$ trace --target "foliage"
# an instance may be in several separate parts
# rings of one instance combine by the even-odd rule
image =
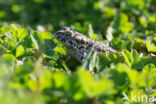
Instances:
[[[131,92],[142,95],[151,95],[155,96],[156,76],[156,29],[155,31],[156,23],[156,1],[154,0],[74,0],[50,0],[1,0],[0,3],[0,93],[0,104],[7,104],[72,104],[119,104],[124,103],[131,104],[131,101],[126,101],[122,102],[123,94],[124,92],[129,97],[131,96]],[[121,55],[104,53],[100,56],[90,53],[85,61],[81,64],[69,56],[66,52],[66,48],[58,41],[54,38],[54,34],[60,27],[67,25],[85,34],[90,38],[95,39],[108,46],[110,46],[119,51],[123,51]],[[145,102],[140,102],[140,104],[145,103]],[[32,28],[28,27],[29,24]]]

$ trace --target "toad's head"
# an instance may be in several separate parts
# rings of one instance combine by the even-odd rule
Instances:
[[[73,36],[72,30],[68,27],[63,27],[60,31],[56,32],[55,35],[56,39],[64,43],[67,41],[69,41]]]

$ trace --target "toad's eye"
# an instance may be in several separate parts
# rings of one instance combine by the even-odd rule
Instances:
[[[65,39],[66,38],[67,38],[71,37],[71,33],[67,32],[64,34]]]

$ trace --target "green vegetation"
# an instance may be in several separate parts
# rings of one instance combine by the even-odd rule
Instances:
[[[142,102],[137,96],[134,103],[132,102],[131,95],[132,93],[138,95],[156,96],[156,92],[155,88],[156,84],[156,0],[65,0],[0,0],[0,104],[123,104],[121,103],[130,104],[137,103],[142,104],[149,103],[144,98]],[[123,51],[122,55],[104,53],[100,56],[92,55],[94,56],[88,55],[88,58],[81,64],[69,56],[66,52],[66,48],[58,41],[54,37],[54,33],[64,26],[68,26],[86,35],[90,38],[95,39],[119,51]],[[122,102],[123,94],[124,92],[130,100]]]

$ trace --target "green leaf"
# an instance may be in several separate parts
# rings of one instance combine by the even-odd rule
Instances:
[[[125,64],[118,64],[114,67],[116,68],[114,68],[110,70],[109,69],[109,73],[111,76],[112,81],[113,80],[115,84],[118,88],[119,89],[121,90],[122,89],[127,86],[130,82],[130,80],[128,76],[128,73],[132,72],[131,71],[131,69]]]
[[[92,26],[92,24],[89,24],[88,29],[88,34],[91,39],[92,37],[93,32],[94,33]]]
[[[147,40],[146,43],[146,47],[149,52],[151,48],[151,45]]]
[[[20,46],[17,46],[16,51],[16,57],[20,57],[24,55],[25,53],[25,49],[22,45],[18,45]]]
[[[10,27],[6,26],[4,26],[0,28],[0,34],[4,34],[4,33],[9,31],[10,29]]]
[[[132,53],[134,61],[138,58],[139,58],[139,56],[138,52],[134,49],[133,48]]]
[[[78,80],[82,87],[82,89],[87,95],[92,97],[100,95],[109,95],[114,93],[114,91],[113,86],[114,86],[111,80],[108,80],[108,79],[104,77],[98,80],[95,80],[93,76],[87,71],[83,69],[78,69],[78,70],[77,74],[79,79]],[[106,85],[108,86],[105,86]]]
[[[66,72],[70,75],[71,73],[69,69],[65,63],[66,62],[62,62],[62,64]]]
[[[66,55],[66,51],[61,47],[57,47],[53,49],[55,50],[54,51],[61,54]]]
[[[109,67],[110,67],[111,62],[111,58],[105,54],[103,53],[99,58],[99,63],[98,68],[103,70],[104,68]]]
[[[33,43],[33,44],[37,50],[39,50],[39,46],[36,39],[34,37],[31,31],[30,35],[31,39]]]
[[[136,69],[140,69],[144,67],[146,65],[151,63],[152,62],[152,58],[150,57],[140,57],[142,58],[138,58],[137,61],[136,59],[132,66],[132,68]]]
[[[123,54],[125,61],[127,64],[127,65],[131,67],[133,62],[133,58],[131,54],[128,50],[125,49],[123,52]]]
[[[45,39],[52,39],[53,37],[54,36],[50,33],[48,32],[44,32],[42,33],[41,34],[42,38]]]
[[[19,40],[23,41],[23,39],[27,37],[29,33],[28,30],[27,30],[23,28],[18,28],[17,31]]]
[[[128,17],[127,14],[122,14],[124,13],[120,14],[116,17],[116,18],[113,24],[113,27],[115,31],[124,33],[125,34],[126,34],[132,30],[133,28],[133,24],[132,26],[131,22],[128,21]]]
[[[15,38],[14,40],[13,36],[11,32],[6,32],[5,35],[10,39],[15,41]]]
[[[156,46],[155,46],[151,48],[150,51],[151,52],[156,52]]]
[[[64,74],[66,73],[60,72],[55,72],[57,73],[53,73],[52,76],[53,82],[55,87],[58,88],[62,88],[63,86],[64,90],[69,91],[70,89],[70,82],[71,82],[69,78]]]
[[[150,64],[146,65],[143,69],[143,74],[145,74],[149,76],[151,76],[156,75],[156,69],[154,64]]]
[[[147,40],[146,43],[146,47],[149,53],[150,52],[156,52],[156,46],[155,46],[149,42]]]
[[[2,61],[3,61],[10,64],[11,63],[16,61],[16,57],[11,54],[5,54],[3,55],[2,56]]]
[[[156,80],[156,69],[154,64],[149,64],[147,65],[143,68],[142,74],[143,72],[144,79],[146,82],[147,87],[145,88],[151,88],[155,86],[156,84],[155,85],[156,81],[155,78]]]

